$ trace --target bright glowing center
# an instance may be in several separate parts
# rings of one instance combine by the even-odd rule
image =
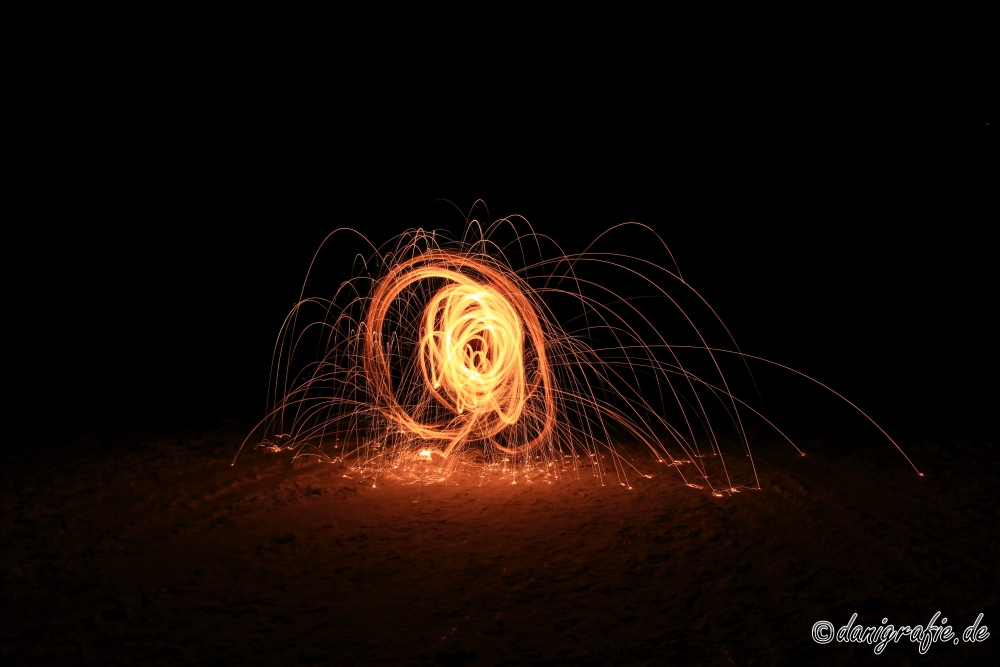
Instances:
[[[525,380],[523,342],[524,334],[519,316],[509,301],[496,291],[486,286],[452,283],[436,293],[425,308],[420,347],[420,356],[425,382],[439,401],[459,414],[481,410],[493,412],[508,426],[516,421],[524,405]]]
[[[400,431],[439,444],[429,451],[446,459],[453,450],[471,441],[490,441],[490,446],[510,455],[527,452],[543,445],[555,426],[556,408],[552,372],[547,360],[543,327],[530,300],[504,271],[466,255],[457,255],[438,250],[398,263],[376,286],[365,319],[363,368],[384,417],[397,425]],[[422,310],[418,343],[421,390],[452,414],[444,417],[425,411],[422,401],[400,403],[386,350],[383,329],[392,305],[409,286],[425,280],[444,281],[444,286],[432,295]],[[518,440],[490,440],[528,414]]]

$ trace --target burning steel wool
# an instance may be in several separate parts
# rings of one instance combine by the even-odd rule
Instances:
[[[500,268],[467,253],[430,249],[393,267],[377,284],[363,326],[363,369],[374,394],[379,397],[376,406],[385,419],[404,433],[431,444],[431,454],[445,458],[469,442],[486,442],[491,449],[513,456],[530,456],[534,450],[544,447],[553,429],[556,409],[555,382],[547,359],[546,333],[526,290]],[[394,304],[411,285],[427,281],[444,282],[443,286],[431,295],[419,319],[417,355],[421,372],[415,391],[403,392],[403,401],[398,400],[384,332]],[[521,428],[510,429],[523,420]]]
[[[567,475],[591,474],[631,488],[631,477],[644,476],[622,451],[630,443],[651,453],[655,462],[673,467],[687,485],[721,495],[760,487],[742,416],[751,413],[778,429],[752,406],[737,397],[723,369],[725,357],[735,358],[749,375],[748,359],[763,360],[742,353],[718,316],[675,268],[619,252],[594,250],[566,255],[554,241],[534,231],[523,218],[509,217],[485,226],[469,219],[461,239],[419,229],[406,232],[355,260],[356,271],[330,298],[305,296],[323,246],[315,254],[299,299],[283,324],[275,349],[266,417],[249,437],[262,433],[260,446],[344,464],[345,475],[375,485],[385,476],[416,483],[503,480],[513,483],[549,483]],[[682,300],[661,285],[671,281],[684,298],[708,313],[728,345],[712,346]],[[649,246],[673,260],[664,242],[648,227],[632,223],[610,229],[597,239],[625,231],[644,234]],[[362,235],[345,228],[329,234],[323,245],[342,235]],[[673,323],[668,339],[663,319]]]

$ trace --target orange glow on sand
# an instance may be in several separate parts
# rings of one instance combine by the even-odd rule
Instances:
[[[741,352],[720,318],[674,267],[619,253],[590,250],[567,256],[553,240],[534,232],[525,219],[511,216],[486,225],[470,219],[461,239],[435,231],[409,230],[378,249],[353,230],[337,229],[325,239],[356,233],[372,250],[356,258],[354,275],[329,298],[304,296],[322,247],[315,254],[298,302],[286,318],[275,346],[267,414],[245,441],[261,432],[260,447],[347,464],[347,475],[374,486],[381,475],[412,483],[507,480],[513,483],[549,482],[585,472],[632,490],[631,477],[650,477],[621,452],[620,442],[633,442],[653,454],[648,462],[674,467],[684,484],[720,496],[760,487],[742,416],[753,413],[805,456],[803,452],[760,412],[735,395],[722,368],[725,358],[735,358],[749,374],[749,361],[770,363],[813,381],[870,418],[842,395],[793,369]],[[710,344],[688,310],[661,285],[672,281],[695,305],[707,311],[728,338],[729,347]],[[670,339],[648,315],[652,297],[678,317],[688,341]],[[674,261],[662,239],[645,226],[631,223],[611,228],[597,239],[624,228],[645,234],[649,245]],[[632,285],[643,294],[620,293],[610,285]],[[695,373],[689,354],[702,355]],[[619,282],[602,279],[615,271]]]

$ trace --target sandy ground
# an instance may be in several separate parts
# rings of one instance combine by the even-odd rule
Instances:
[[[253,450],[229,467],[243,428],[232,423],[218,430],[143,441],[125,436],[86,439],[47,454],[24,449],[2,471],[0,650],[6,664],[431,664],[452,665],[667,664],[995,664],[1000,646],[998,504],[994,488],[997,460],[984,443],[912,446],[909,452],[928,472],[919,479],[887,444],[844,457],[830,444],[806,442],[806,459],[767,441],[755,450],[765,490],[721,498],[685,487],[669,468],[645,461],[653,479],[637,479],[632,490],[598,484],[590,476],[547,484],[365,485],[343,477],[340,465],[290,460],[288,455]],[[868,645],[816,644],[809,638],[813,623],[824,618],[841,627],[855,611],[863,624],[923,625],[939,609],[959,633],[982,612],[994,635],[981,644],[934,645],[926,657],[905,639],[876,657]]]

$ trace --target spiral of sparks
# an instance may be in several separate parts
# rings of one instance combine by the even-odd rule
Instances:
[[[504,273],[476,259],[456,253],[432,251],[396,265],[376,286],[364,325],[364,369],[378,399],[378,408],[385,418],[415,437],[438,444],[432,452],[447,458],[461,443],[491,439],[519,421],[530,402],[538,402],[545,415],[536,433],[519,446],[494,442],[496,449],[509,454],[528,452],[539,446],[551,433],[555,418],[554,380],[546,358],[545,334],[532,304]],[[426,392],[451,414],[446,421],[424,421],[415,416],[396,399],[391,370],[384,344],[384,326],[393,303],[413,283],[436,279],[447,282],[428,301],[421,319],[419,338],[420,371]],[[530,365],[526,365],[526,342],[534,352]]]
[[[332,298],[305,297],[305,289],[283,325],[276,345],[266,417],[253,432],[263,432],[261,446],[346,464],[346,475],[373,481],[387,475],[420,482],[457,480],[464,476],[546,482],[587,471],[604,481],[610,473],[631,489],[629,477],[640,474],[621,444],[634,444],[651,452],[656,462],[673,467],[686,484],[720,495],[760,487],[743,420],[752,413],[799,449],[750,403],[738,397],[723,366],[726,357],[736,360],[749,375],[749,360],[769,363],[800,375],[798,371],[741,352],[714,309],[672,268],[623,253],[590,251],[569,256],[519,218],[505,218],[485,227],[469,219],[462,239],[417,229],[405,232],[369,255],[359,255],[354,276],[341,284]],[[711,344],[690,309],[701,308],[725,337],[725,346]],[[612,272],[638,293],[619,293],[603,278]],[[664,280],[675,281],[688,305],[661,285]],[[647,227],[627,224],[652,237],[669,256],[667,246]],[[674,317],[669,339],[659,324],[668,313]],[[804,377],[837,395],[882,429],[851,402],[812,378]],[[600,272],[601,280],[584,277],[587,266]],[[505,246],[498,241],[502,229],[514,234]],[[330,237],[356,232],[337,229]]]

